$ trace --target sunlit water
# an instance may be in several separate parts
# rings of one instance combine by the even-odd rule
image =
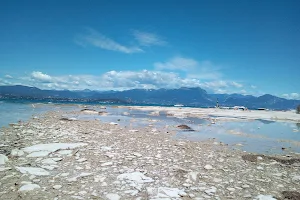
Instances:
[[[141,127],[145,127],[151,125],[158,128],[167,126],[177,131],[175,138],[181,138],[196,141],[208,139],[214,139],[218,142],[222,142],[227,144],[234,148],[239,148],[246,151],[261,153],[275,153],[300,152],[300,125],[292,122],[276,122],[261,120],[224,121],[217,121],[214,125],[208,120],[196,118],[179,118],[167,116],[162,111],[159,116],[149,116],[150,112],[144,111],[132,110],[125,108],[116,108],[108,106],[106,110],[109,114],[107,116],[82,114],[78,115],[66,115],[69,117],[75,117],[80,120],[86,120],[97,119],[107,123],[112,122],[118,123],[121,126],[125,126],[134,128]],[[70,111],[75,110],[79,111],[80,107],[76,105],[43,104],[39,104],[21,103],[14,103],[0,102],[0,127],[6,126],[10,123],[14,123],[20,120],[25,121],[32,117],[43,113],[50,110],[59,110]],[[186,124],[196,131],[180,131],[175,127],[181,124]],[[89,106],[99,111],[99,107]]]
[[[261,153],[275,153],[300,152],[300,125],[293,122],[278,122],[262,120],[221,121],[217,121],[213,125],[210,120],[195,118],[179,118],[167,116],[162,111],[159,116],[149,116],[150,112],[135,110],[131,110],[124,108],[108,108],[106,111],[111,114],[106,116],[96,115],[87,115],[85,114],[74,116],[80,120],[98,119],[104,122],[115,122],[122,126],[128,126],[133,128],[147,126],[151,123],[155,127],[163,127],[167,126],[177,131],[176,138],[181,138],[196,141],[210,139],[225,143],[234,148],[239,148],[246,151]],[[175,127],[181,124],[189,125],[194,131],[180,131]],[[124,115],[124,113],[129,113],[129,115]]]
[[[49,104],[33,103],[35,104],[29,103],[12,103],[10,102],[0,101],[0,127],[7,126],[11,123],[16,123],[19,121],[25,121],[35,116],[45,113],[46,111],[55,110],[72,110],[76,109],[77,106],[61,106],[57,104]]]

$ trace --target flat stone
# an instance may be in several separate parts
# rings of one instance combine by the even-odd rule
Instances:
[[[10,170],[13,168],[7,167],[0,167],[0,172]]]
[[[263,170],[264,168],[260,166],[258,166],[257,169],[259,170]]]
[[[11,152],[11,156],[18,157],[25,155],[23,154],[25,153],[21,150],[17,149],[13,149]]]
[[[40,189],[40,186],[36,184],[25,184],[27,185],[23,185],[19,190],[21,192],[31,191],[36,189]]]
[[[45,176],[50,175],[50,173],[42,168],[32,167],[15,167],[17,170],[24,174],[28,174],[40,176]]]
[[[198,174],[199,176],[199,172],[189,172],[187,175],[188,179],[193,182],[197,182],[199,179]]]
[[[210,165],[206,165],[203,167],[207,170],[210,170],[214,168]]]
[[[276,200],[276,199],[272,197],[274,196],[268,195],[261,195],[261,194],[257,196],[253,199],[256,200]]]
[[[38,152],[34,152],[27,155],[26,157],[43,157],[47,156],[52,152],[48,151],[36,151]]]
[[[28,153],[36,152],[41,151],[55,152],[55,151],[63,149],[73,149],[79,147],[85,146],[88,144],[86,143],[49,143],[47,144],[39,144],[24,148],[22,150]]]
[[[41,163],[46,164],[55,164],[53,165],[57,164],[57,161],[61,161],[63,159],[61,158],[48,158],[43,160],[42,159]]]
[[[0,165],[4,165],[8,160],[8,157],[2,154],[0,154]]]
[[[81,158],[76,161],[80,162],[84,162],[88,160],[85,158]]]
[[[205,193],[211,196],[212,195],[214,195],[216,193],[217,189],[217,188],[213,186],[209,189],[205,190]]]
[[[126,173],[122,174],[117,177],[118,180],[123,181],[129,185],[130,186],[140,190],[143,184],[146,183],[154,182],[155,181],[151,178],[144,175],[143,173],[139,172],[133,172],[131,173]]]
[[[58,190],[58,189],[62,188],[62,185],[54,185],[53,188]]]
[[[101,166],[109,166],[113,165],[113,162],[108,162],[101,164]]]
[[[292,179],[292,181],[296,182],[300,182],[300,175],[296,175],[298,176],[293,176]]]
[[[231,192],[235,191],[235,188],[226,188],[227,190]]]
[[[64,155],[68,155],[72,154],[73,150],[61,150],[57,152],[59,153],[57,154]]]
[[[110,193],[106,195],[106,198],[109,200],[119,200],[121,197],[117,194]]]
[[[184,191],[177,188],[160,187],[156,188],[148,187],[147,189],[147,193],[150,198],[150,199],[154,199],[175,198],[179,198],[183,196],[187,196],[187,195]]]

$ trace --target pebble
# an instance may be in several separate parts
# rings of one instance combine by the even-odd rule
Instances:
[[[203,167],[207,170],[210,170],[214,168],[210,165],[206,165]]]
[[[106,198],[109,200],[119,200],[121,198],[118,194],[110,193],[106,195]]]
[[[58,189],[62,188],[62,185],[54,185],[53,188],[58,190]]]

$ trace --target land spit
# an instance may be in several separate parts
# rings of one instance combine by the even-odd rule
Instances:
[[[150,106],[129,106],[131,107],[126,106],[126,108],[147,111],[152,111],[153,114],[158,114],[163,111],[169,116],[182,117],[193,117],[210,118],[213,116],[215,119],[228,121],[246,119],[251,119],[255,120],[258,119],[276,121],[289,121],[300,122],[300,115],[295,113],[297,111],[276,111],[254,110],[239,110],[211,108],[202,108],[180,107],[170,107]]]
[[[6,200],[13,199],[48,199],[54,200],[67,199],[106,199],[110,200],[127,199],[141,200],[146,199],[241,199],[259,199],[263,200],[282,199],[299,199],[300,177],[300,154],[275,156],[256,155],[228,148],[225,144],[212,140],[195,142],[179,139],[174,139],[175,131],[167,126],[159,129],[153,126],[150,116],[148,126],[135,128],[119,126],[116,122],[104,123],[98,120],[79,120],[65,117],[67,113],[60,111],[46,113],[41,116],[33,118],[25,123],[12,124],[10,127],[2,128],[0,134],[0,199]],[[78,110],[70,114],[81,114]]]

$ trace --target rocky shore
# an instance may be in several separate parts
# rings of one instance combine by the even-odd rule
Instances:
[[[237,150],[229,149],[225,144],[212,140],[197,142],[182,140],[175,140],[173,137],[176,132],[168,127],[158,129],[151,124],[150,115],[148,126],[136,128],[119,126],[118,122],[104,123],[98,120],[78,120],[74,118],[66,118],[66,112],[58,112],[49,112],[41,116],[33,118],[25,123],[14,124],[0,130],[0,199],[6,200],[15,199],[50,199],[54,200],[69,199],[105,199],[109,200],[128,199],[142,200],[147,199],[193,199],[197,200],[206,199],[255,199],[259,200],[286,199],[300,199],[300,193],[296,192],[300,189],[300,154],[279,156],[255,155]],[[72,114],[76,114],[75,110]]]

